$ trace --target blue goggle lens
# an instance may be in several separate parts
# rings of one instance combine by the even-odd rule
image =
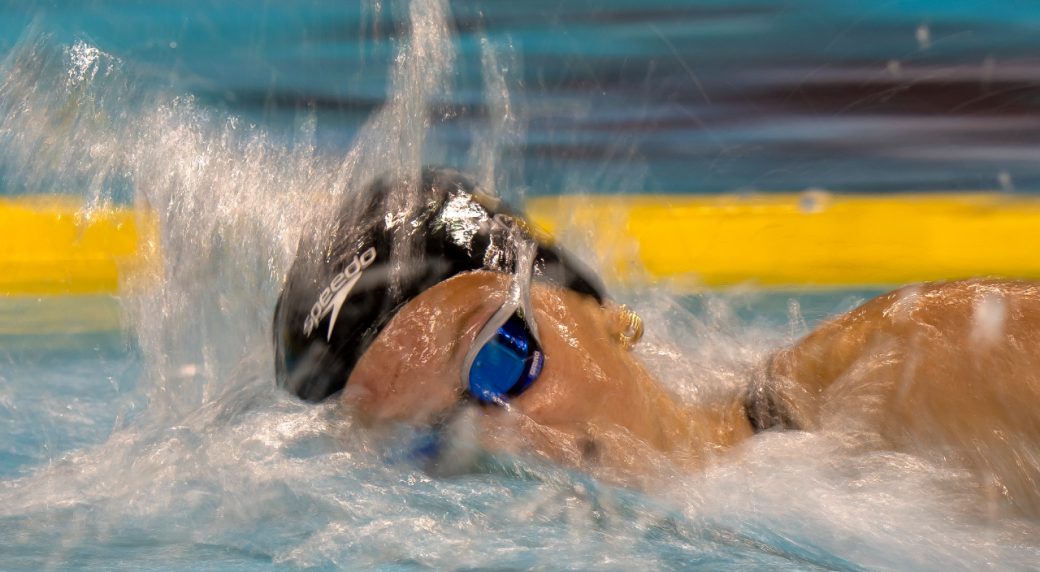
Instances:
[[[478,352],[469,373],[469,392],[481,403],[495,403],[520,394],[528,388],[539,375],[544,361],[544,356],[522,318],[515,313]]]

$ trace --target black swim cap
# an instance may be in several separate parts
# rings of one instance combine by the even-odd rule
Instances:
[[[536,240],[535,277],[603,301],[603,287],[593,273],[564,251],[530,232],[524,219],[490,196],[478,191],[470,180],[454,170],[426,168],[422,174],[418,199],[403,207],[399,206],[404,183],[378,179],[366,191],[345,200],[326,236],[304,235],[276,306],[273,323],[277,384],[303,399],[317,402],[342,389],[359,359],[398,310],[410,300],[441,281],[460,273],[480,269],[514,272],[515,239]]]

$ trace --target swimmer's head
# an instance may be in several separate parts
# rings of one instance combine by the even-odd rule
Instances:
[[[467,271],[484,270],[506,273],[515,272],[517,242],[533,241],[537,246],[534,264],[534,277],[603,302],[603,289],[596,276],[567,253],[531,231],[525,220],[495,199],[476,188],[473,182],[454,170],[425,169],[417,186],[419,196],[409,196],[406,182],[378,180],[366,190],[345,200],[325,234],[304,235],[277,304],[273,321],[277,384],[303,399],[317,402],[343,389],[357,362],[391,319],[409,301],[442,281]]]

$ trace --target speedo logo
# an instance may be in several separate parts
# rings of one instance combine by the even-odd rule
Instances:
[[[340,272],[335,275],[329,285],[324,289],[306,317],[304,325],[304,334],[309,337],[324,317],[332,313],[327,334],[327,341],[331,340],[331,336],[340,310],[350,292],[360,278],[363,271],[375,261],[377,254],[374,247],[370,247],[359,255],[355,255],[351,263]]]

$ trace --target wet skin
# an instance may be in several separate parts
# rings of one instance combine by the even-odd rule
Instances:
[[[1029,515],[1040,516],[1040,283],[994,280],[973,280],[909,286],[881,296],[820,326],[795,345],[776,353],[763,373],[777,386],[806,428],[859,433],[873,446],[919,454],[940,462],[967,467],[977,475],[982,492]]]
[[[591,298],[537,282],[532,287],[532,302],[546,361],[540,376],[526,392],[511,400],[509,410],[495,406],[481,407],[482,438],[487,446],[533,449],[551,458],[581,466],[592,464],[621,468],[647,463],[656,451],[666,455],[675,463],[698,466],[705,455],[751,436],[751,428],[736,401],[724,407],[708,409],[682,404],[647,374],[640,362],[615,339],[621,327],[615,308],[603,308]],[[463,360],[476,334],[503,302],[510,277],[496,272],[472,272],[444,281],[411,301],[395,316],[358,363],[348,381],[342,398],[366,424],[393,421],[428,423],[453,410],[464,392],[460,373]]]
[[[759,382],[766,382],[802,428],[860,434],[871,446],[923,454],[973,469],[986,489],[1028,513],[1040,515],[1040,293],[1036,284],[1004,281],[967,281],[907,287],[877,298],[827,322],[795,344],[776,353],[754,375]],[[617,342],[617,309],[565,290],[536,282],[532,291],[535,316],[547,358],[544,370],[531,388],[511,401],[509,407],[480,407],[478,433],[484,447],[537,452],[552,459],[581,467],[609,468],[622,475],[646,473],[646,467],[664,459],[672,466],[694,469],[753,435],[742,393],[716,404],[684,404],[652,378],[635,357]],[[411,301],[395,316],[352,371],[342,398],[364,423],[431,423],[454,411],[463,394],[462,361],[475,336],[503,301],[510,277],[498,273],[472,272],[444,281]]]

